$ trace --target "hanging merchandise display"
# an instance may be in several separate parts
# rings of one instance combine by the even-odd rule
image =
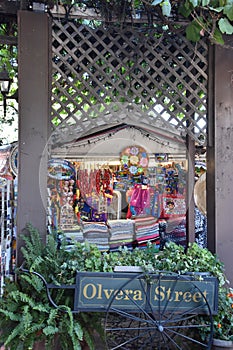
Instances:
[[[77,222],[75,222],[74,203],[74,194],[76,186],[76,172],[75,168],[72,163],[65,160],[59,159],[53,159],[48,161],[48,181],[49,217],[49,223],[50,229],[57,229],[64,230],[74,228],[72,229],[77,229]]]
[[[14,164],[14,169],[12,168],[11,163],[12,159],[16,157],[12,155],[17,153],[15,144],[10,145],[2,146],[0,148],[0,203],[1,219],[0,254],[0,274],[1,278],[0,283],[1,294],[4,283],[5,277],[9,277],[13,276],[15,267],[16,253],[16,222],[15,218],[16,212],[17,184],[15,180],[17,171],[17,163],[15,159]]]
[[[53,206],[53,223],[57,223],[58,227],[70,237],[74,237],[79,241],[87,240],[96,244],[102,251],[115,250],[122,246],[132,249],[136,246],[143,249],[149,240],[159,247],[161,221],[164,230],[166,225],[171,239],[177,237],[180,244],[185,244],[186,227],[184,218],[186,213],[185,190],[186,186],[185,179],[186,175],[185,166],[185,160],[178,161],[170,160],[168,153],[152,153],[147,151],[145,147],[135,144],[129,145],[120,151],[114,162],[110,158],[105,160],[95,156],[76,160],[72,158],[72,162],[56,159],[49,162],[50,189]],[[67,169],[73,169],[71,178],[67,178]],[[62,171],[58,166],[63,165]],[[74,235],[75,226],[77,230]]]
[[[82,167],[79,168],[77,172],[77,185],[79,197],[76,196],[76,211],[78,218],[84,221],[103,222],[107,222],[107,211],[112,199],[113,195],[113,190],[111,182],[112,180],[112,174],[110,169],[108,165],[103,164],[101,167],[93,162],[91,163],[87,162],[82,164]]]

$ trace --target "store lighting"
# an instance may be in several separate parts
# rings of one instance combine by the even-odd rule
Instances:
[[[3,97],[4,116],[5,118],[6,116],[6,111],[7,103],[6,105],[7,99],[13,99],[17,100],[18,98],[18,94],[17,92],[11,96],[8,96],[9,90],[10,92],[10,88],[12,81],[12,79],[10,78],[8,73],[5,67],[4,67],[2,71],[0,71],[0,91]]]
[[[2,72],[0,72],[0,89],[3,96],[8,94],[10,89],[11,81],[11,80],[7,71],[4,66],[4,68]]]

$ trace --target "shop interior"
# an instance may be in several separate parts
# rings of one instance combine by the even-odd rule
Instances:
[[[186,225],[185,221],[186,207],[186,174],[188,163],[185,142],[179,135],[163,130],[150,129],[133,125],[120,124],[107,127],[95,128],[75,140],[53,148],[48,170],[48,193],[49,203],[48,207],[49,229],[61,231],[65,233],[68,239],[82,242],[86,240],[97,245],[101,251],[108,251],[117,250],[121,247],[125,246],[129,249],[136,247],[144,248],[149,241],[160,246],[161,231],[166,231],[166,237],[184,245],[186,241]]]

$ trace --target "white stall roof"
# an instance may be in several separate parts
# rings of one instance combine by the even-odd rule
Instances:
[[[179,158],[184,159],[186,158],[186,145],[184,140],[179,135],[170,133],[168,130],[167,134],[164,130],[155,130],[147,128],[125,124],[116,125],[103,128],[93,129],[81,137],[71,142],[65,143],[52,149],[52,158],[63,158],[73,160],[98,158],[102,159],[119,157],[119,155],[126,147],[136,145],[143,147],[147,152],[149,154],[162,153],[166,153],[175,155]]]

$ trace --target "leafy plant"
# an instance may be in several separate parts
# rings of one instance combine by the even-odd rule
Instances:
[[[219,44],[224,44],[223,34],[227,34],[231,35],[233,32],[233,4],[231,0],[222,0],[218,1],[204,0],[187,0],[176,2],[178,1],[166,0],[153,0],[152,5],[161,7],[163,16],[169,18],[172,14],[172,9],[174,12],[174,9],[185,18],[189,19],[189,23],[186,29],[186,33],[188,40],[195,42],[199,41],[204,36],[208,37],[210,41]]]
[[[215,1],[209,0],[146,0],[101,0],[97,2],[96,0],[90,0],[83,3],[78,3],[72,0],[62,0],[62,5],[66,8],[68,12],[75,6],[83,10],[90,8],[95,9],[97,13],[101,15],[107,21],[112,21],[113,18],[117,18],[118,22],[123,23],[126,19],[135,18],[139,15],[147,14],[149,21],[149,26],[153,25],[153,17],[165,26],[172,31],[176,31],[177,27],[176,18],[182,16],[187,19],[186,28],[186,32],[188,40],[195,42],[199,41],[203,36],[207,37],[211,42],[224,45],[223,34],[231,35],[233,32],[233,4],[232,0],[219,0]]]
[[[219,301],[218,314],[214,316],[214,338],[224,340],[228,340],[233,341],[233,290],[232,288],[224,287],[219,288],[218,303]]]
[[[179,246],[172,242],[168,243],[162,255],[157,256],[157,268],[161,270],[161,269],[174,271],[179,271],[180,273],[193,272],[207,272],[214,276],[218,278],[219,285],[222,286],[226,283],[226,277],[224,271],[224,264],[221,262],[216,254],[212,254],[207,248],[200,248],[197,243],[189,243],[186,252],[183,246]]]
[[[233,341],[233,292],[232,288],[227,287],[229,286],[224,285],[219,287],[218,294],[218,313],[213,315],[213,333],[215,339],[229,341]],[[199,331],[202,339],[205,339],[206,335],[205,329],[203,326]],[[200,316],[200,323],[206,324],[206,316]]]
[[[3,329],[0,339],[13,350],[31,350],[37,341],[45,341],[46,349],[78,350],[82,349],[83,344],[88,344],[89,349],[94,349],[94,343],[93,334],[96,332],[103,336],[102,321],[103,314],[84,312],[76,314],[72,313],[73,303],[73,295],[71,290],[67,288],[60,288],[53,291],[52,298],[59,307],[55,308],[49,303],[47,294],[43,282],[34,272],[41,274],[47,282],[57,286],[75,284],[76,271],[113,272],[116,265],[124,265],[141,266],[144,271],[151,271],[166,270],[180,273],[191,272],[209,272],[217,277],[221,286],[226,282],[223,265],[216,256],[206,249],[201,248],[195,243],[189,245],[187,251],[182,247],[171,242],[166,245],[164,251],[158,251],[155,245],[149,243],[146,249],[136,249],[130,251],[124,247],[119,252],[101,253],[96,246],[87,242],[81,243],[74,242],[72,246],[68,247],[65,238],[62,234],[58,237],[54,235],[48,235],[46,246],[42,243],[39,232],[28,224],[28,235],[23,235],[25,244],[22,250],[24,261],[24,269],[29,273],[22,273],[22,268],[17,270],[17,278],[14,282],[8,281],[4,289],[4,294],[0,300],[0,329]],[[227,309],[222,305],[221,313],[216,321],[218,325],[223,325],[221,314],[229,312],[229,302]]]

